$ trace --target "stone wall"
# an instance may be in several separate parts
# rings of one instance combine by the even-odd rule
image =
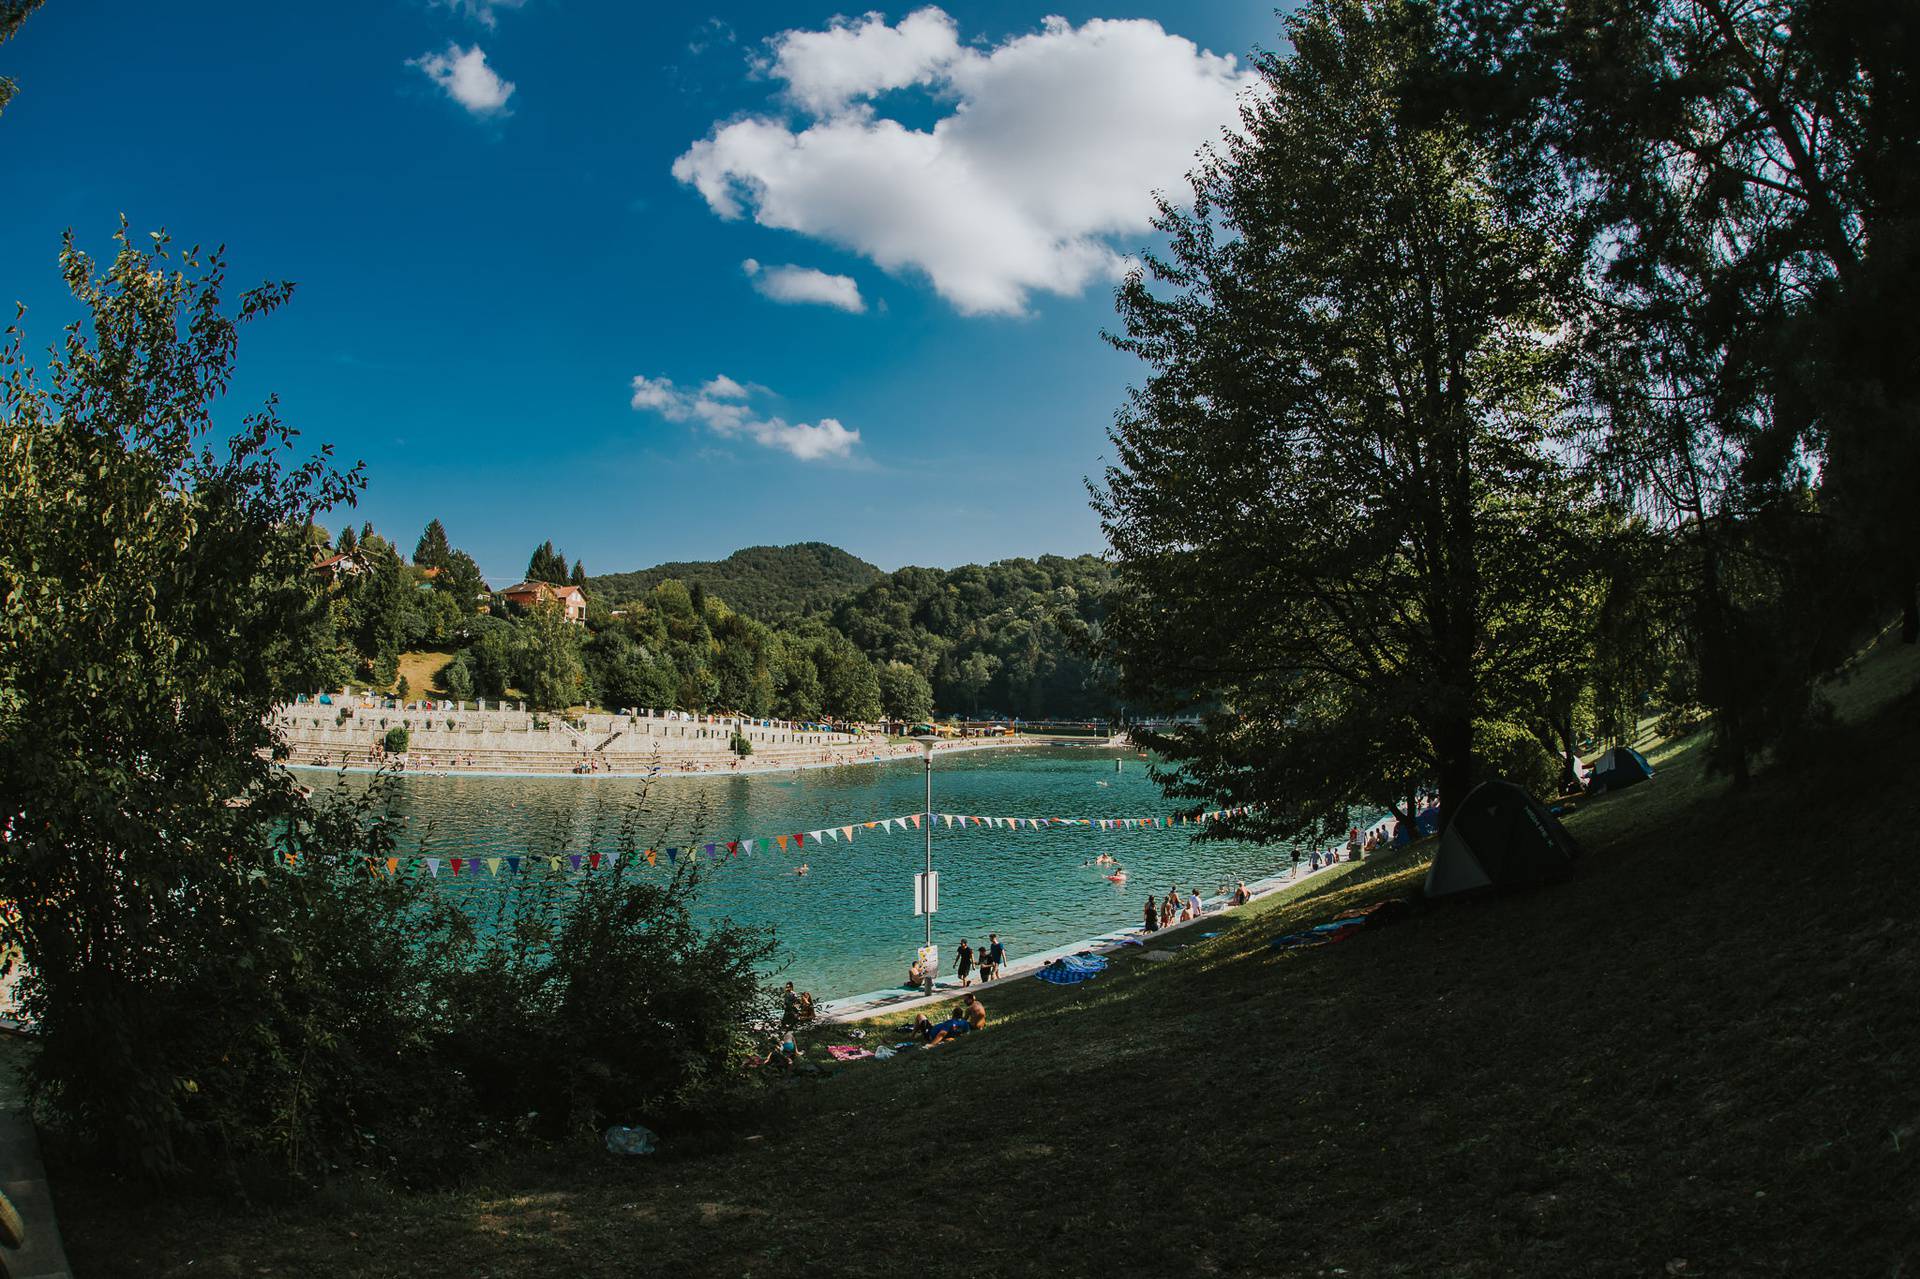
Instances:
[[[788,723],[745,718],[648,713],[592,714],[572,719],[486,703],[415,703],[410,707],[383,698],[334,696],[329,705],[310,698],[282,706],[270,719],[299,763],[364,763],[379,753],[390,727],[405,727],[409,733],[409,756],[440,766],[470,756],[475,770],[522,772],[572,772],[585,760],[612,772],[645,772],[655,761],[668,767],[729,765],[734,757],[730,743],[737,731],[753,743],[753,763],[807,762],[872,746],[874,738],[806,729]]]

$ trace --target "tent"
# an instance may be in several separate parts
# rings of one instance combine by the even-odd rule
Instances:
[[[1596,794],[1614,791],[1652,779],[1654,771],[1642,753],[1627,747],[1614,747],[1596,760],[1587,785],[1589,791]]]
[[[1482,889],[1530,886],[1558,880],[1569,874],[1579,849],[1558,820],[1522,788],[1504,781],[1489,781],[1471,790],[1444,829],[1423,890],[1429,898]]]

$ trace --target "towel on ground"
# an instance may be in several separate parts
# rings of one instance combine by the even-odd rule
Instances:
[[[838,1061],[844,1062],[861,1060],[873,1057],[874,1053],[866,1049],[852,1045],[832,1045],[827,1048],[829,1055]]]
[[[1107,959],[1097,955],[1084,954],[1061,957],[1042,967],[1036,974],[1039,979],[1054,984],[1075,984],[1092,978],[1107,967]]]

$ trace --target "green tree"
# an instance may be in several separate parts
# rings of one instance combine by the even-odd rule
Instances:
[[[568,621],[557,604],[543,600],[519,624],[515,667],[517,683],[533,706],[540,709],[562,709],[580,702],[584,691],[584,669],[580,654],[582,629]]]
[[[878,668],[877,675],[880,699],[885,716],[890,719],[912,722],[929,720],[933,714],[934,703],[931,684],[918,670],[904,662],[892,661]]]
[[[1201,709],[1201,726],[1155,739],[1172,762],[1171,790],[1187,799],[1262,803],[1258,816],[1220,833],[1283,837],[1343,823],[1346,804],[1403,794],[1411,777],[1436,778],[1444,817],[1476,780],[1476,725],[1524,718],[1509,698],[1535,656],[1523,637],[1566,602],[1544,564],[1568,506],[1588,500],[1560,471],[1548,438],[1558,419],[1555,295],[1568,270],[1548,229],[1516,217],[1498,197],[1488,157],[1461,125],[1408,110],[1431,45],[1418,11],[1399,3],[1317,0],[1285,20],[1293,55],[1257,59],[1264,90],[1245,101],[1243,126],[1195,169],[1191,211],[1163,203],[1159,224],[1170,244],[1121,287],[1119,346],[1151,369],[1111,432],[1119,460],[1096,499],[1119,569],[1107,629],[1130,704]]]
[[[438,519],[434,518],[427,525],[416,546],[413,557],[414,566],[422,568],[446,568],[452,553],[444,527]]]
[[[545,582],[557,585],[566,583],[568,579],[568,565],[564,556],[556,551],[551,541],[547,541],[535,550],[530,560],[526,576],[529,581]]]
[[[488,592],[488,587],[475,561],[465,551],[453,550],[448,556],[442,570],[433,580],[434,589],[447,595],[454,603],[463,617],[470,617],[475,614],[482,599]]]
[[[1597,299],[1583,336],[1594,363],[1593,401],[1607,430],[1599,458],[1667,537],[1666,577],[1691,579],[1668,599],[1686,623],[1699,694],[1714,710],[1715,757],[1741,782],[1752,759],[1811,713],[1811,683],[1880,607],[1900,609],[1907,641],[1920,640],[1920,510],[1909,498],[1920,478],[1920,319],[1909,301],[1920,286],[1920,117],[1920,28],[1875,0],[1700,0],[1687,4],[1570,0],[1524,6],[1504,0],[1453,0],[1446,5],[1458,99],[1481,104],[1509,158],[1509,190],[1521,200],[1576,208],[1596,267],[1590,285]],[[1791,579],[1824,583],[1817,600],[1766,594]]]

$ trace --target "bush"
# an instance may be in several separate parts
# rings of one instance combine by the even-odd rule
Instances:
[[[384,747],[387,753],[394,754],[402,754],[408,751],[410,739],[409,730],[403,726],[395,726],[388,729],[384,738]]]
[[[636,879],[628,873],[629,857],[618,865],[573,877],[558,902],[538,876],[517,881],[512,923],[458,961],[436,984],[452,1027],[445,1040],[445,1062],[471,1085],[477,1110],[505,1121],[535,1112],[558,1131],[596,1130],[607,1121],[644,1120],[655,1126],[695,1109],[733,1074],[752,1044],[753,1027],[771,1019],[774,1006],[758,971],[775,949],[772,932],[722,921],[700,931],[690,918],[699,876],[684,866],[665,883]]]
[[[736,756],[744,758],[753,754],[753,746],[751,740],[742,732],[736,729],[732,737],[730,745]]]
[[[1482,721],[1475,724],[1474,755],[1481,768],[1478,780],[1500,778],[1518,785],[1537,798],[1550,798],[1558,794],[1563,762],[1543,746],[1537,737],[1519,725],[1497,721]]]

